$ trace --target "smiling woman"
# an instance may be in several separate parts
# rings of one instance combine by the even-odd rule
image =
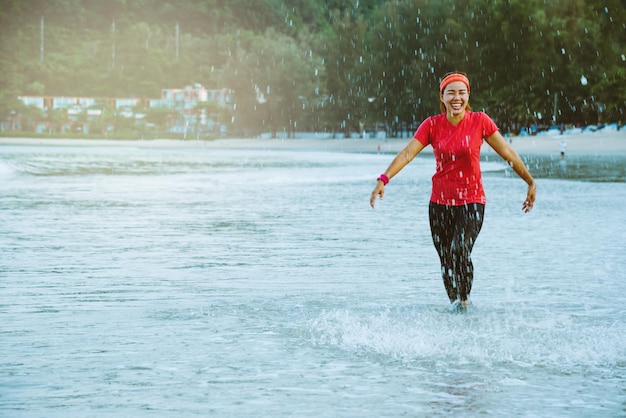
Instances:
[[[447,100],[451,102],[454,98],[455,91],[454,88],[459,89],[455,92],[460,95],[465,98],[464,102],[462,101],[459,103],[455,102],[455,105],[459,110],[463,103],[465,103],[464,110],[472,111],[469,102],[470,85],[469,80],[465,74],[452,72],[445,75],[442,79],[440,85],[440,93],[441,97],[440,106],[441,113],[446,113],[448,108],[445,103],[444,98],[444,89],[446,93]]]
[[[440,83],[440,104],[442,113],[428,118],[421,124],[410,142],[395,158],[385,172],[379,178],[371,196],[370,203],[373,208],[377,196],[382,199],[385,187],[394,176],[428,145],[432,145],[436,161],[436,171],[432,179],[432,189],[429,211],[430,224],[433,243],[439,255],[444,284],[453,309],[466,309],[470,304],[469,298],[473,281],[473,264],[470,256],[476,239],[482,227],[486,198],[482,182],[480,163],[480,150],[484,140],[499,154],[528,185],[527,196],[522,207],[523,212],[529,212],[534,204],[536,193],[535,182],[520,157],[501,135],[498,128],[489,116],[482,112],[472,112],[469,107],[470,85],[468,77],[464,73],[454,72],[443,77]]]

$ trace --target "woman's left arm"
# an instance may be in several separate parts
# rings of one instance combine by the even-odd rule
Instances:
[[[536,185],[533,178],[517,152],[508,144],[498,130],[493,134],[486,138],[486,142],[507,162],[518,175],[521,178],[528,184],[527,198],[524,202],[522,209],[524,212],[528,212],[533,208],[536,196]]]

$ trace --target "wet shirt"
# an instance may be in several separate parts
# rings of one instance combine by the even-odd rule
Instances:
[[[482,183],[480,164],[480,151],[484,138],[491,136],[498,128],[491,118],[482,112],[476,112],[466,111],[463,119],[456,127],[448,121],[445,114],[441,114],[429,117],[419,126],[413,137],[424,145],[432,145],[436,161],[436,171],[432,179],[432,188],[431,201],[440,204],[452,206],[459,206],[471,203],[487,203]]]

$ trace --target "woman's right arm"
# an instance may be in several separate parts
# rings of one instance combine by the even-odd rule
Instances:
[[[405,148],[398,153],[384,173],[389,179],[393,178],[398,173],[422,151],[425,146],[419,141],[413,138],[410,141],[405,147]],[[370,204],[374,209],[376,197],[378,197],[382,201],[384,193],[384,188],[385,184],[379,180],[376,185],[371,195]]]

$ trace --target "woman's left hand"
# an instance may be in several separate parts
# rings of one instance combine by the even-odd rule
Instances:
[[[522,210],[526,213],[527,213],[533,208],[536,196],[536,185],[534,181],[532,184],[528,186],[527,196],[526,199],[523,204]]]

